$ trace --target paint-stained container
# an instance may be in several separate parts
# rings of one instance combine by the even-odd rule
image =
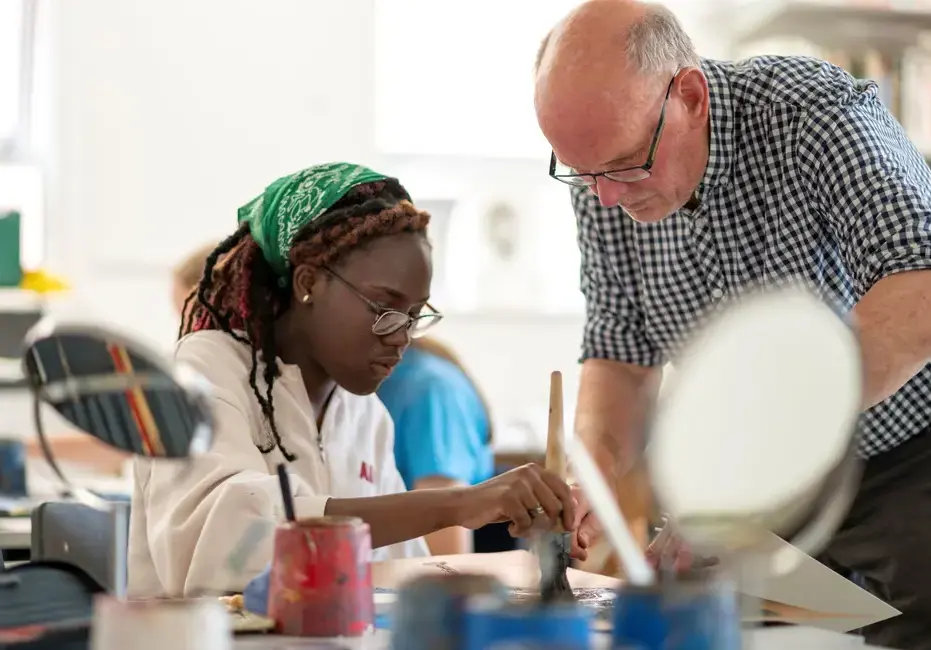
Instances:
[[[698,576],[684,576],[649,587],[624,586],[619,590],[615,603],[612,649],[617,650],[737,650],[741,649],[741,626],[739,600],[732,583],[719,577],[708,577],[707,572],[700,572]]]
[[[527,603],[496,607],[476,606],[467,611],[465,621],[464,650],[589,650],[592,646],[592,611],[575,603],[544,604],[540,603]]]
[[[358,637],[373,629],[374,609],[370,563],[372,555],[370,529],[361,519],[348,517],[320,517],[284,524],[276,529],[273,561],[270,576],[268,614],[276,623],[276,630],[283,635],[314,637]]]
[[[466,574],[421,575],[408,581],[399,589],[391,622],[392,636],[392,650],[462,650],[467,647],[464,643],[465,632],[463,627],[466,614],[469,610],[477,606],[501,608],[507,604],[508,590],[500,581],[490,576]]]

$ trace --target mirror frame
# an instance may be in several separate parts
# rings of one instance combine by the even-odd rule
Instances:
[[[747,514],[747,520],[761,522],[765,528],[809,555],[815,555],[823,549],[840,527],[856,495],[862,473],[863,465],[857,454],[859,421],[863,411],[859,409],[852,414],[848,445],[806,500],[805,504],[795,513],[787,513],[792,507],[791,503],[783,504],[772,511],[752,516]],[[853,359],[854,370],[861,386],[863,381],[863,366],[856,326],[848,314],[841,313],[805,286],[789,285],[772,289],[747,291],[735,302],[709,317],[700,328],[692,332],[680,350],[679,357],[687,357],[693,349],[712,338],[718,323],[742,308],[768,300],[778,303],[780,296],[804,296],[815,306],[833,314],[839,324],[849,332],[857,353]],[[647,416],[645,443],[643,453],[648,469],[651,463],[649,447],[657,419],[656,415],[677,389],[678,375],[682,371],[677,369],[667,386],[661,389]],[[658,509],[663,509],[661,493],[651,477],[651,489]],[[734,551],[739,555],[753,552],[753,548],[741,548]],[[772,530],[773,524],[787,530]]]
[[[115,502],[101,497],[71,481],[56,460],[43,424],[42,404],[55,408],[52,400],[60,390],[64,399],[69,393],[69,386],[81,395],[114,390],[177,385],[185,393],[202,416],[190,443],[188,457],[167,458],[156,456],[138,456],[155,460],[184,461],[207,452],[213,443],[213,418],[209,400],[212,394],[211,387],[207,381],[187,366],[170,362],[150,345],[130,338],[115,330],[98,324],[79,321],[58,321],[48,315],[31,328],[24,340],[22,367],[27,387],[33,398],[33,417],[43,456],[69,495],[88,506],[102,511],[113,511]],[[115,343],[144,357],[157,371],[126,377],[124,381],[111,376],[98,376],[53,382],[49,384],[36,384],[27,362],[35,353],[35,344],[62,335],[80,335]],[[77,430],[92,438],[93,434],[72,425]]]

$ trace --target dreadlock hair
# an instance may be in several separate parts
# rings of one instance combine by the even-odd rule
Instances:
[[[270,439],[257,446],[262,453],[269,453],[277,446],[289,462],[296,458],[282,443],[274,418],[273,385],[280,372],[277,362],[277,348],[274,323],[290,308],[293,276],[289,276],[286,283],[279,283],[279,277],[265,259],[261,250],[250,234],[248,224],[244,222],[234,234],[222,241],[208,256],[199,285],[186,302],[178,337],[201,330],[221,330],[251,349],[250,385],[264,415]],[[404,232],[425,233],[431,215],[415,208],[406,190],[393,178],[354,187],[327,211],[326,225],[318,229],[312,222],[296,235],[288,255],[291,270],[305,264],[317,269],[337,263],[344,255],[363,246],[375,239]],[[265,391],[260,390],[258,379],[261,364]],[[191,308],[187,305],[197,298]]]

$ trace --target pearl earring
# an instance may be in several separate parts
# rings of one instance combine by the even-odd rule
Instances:
[[[310,302],[310,298],[311,298],[309,294],[305,294],[301,299],[302,303],[306,304]]]

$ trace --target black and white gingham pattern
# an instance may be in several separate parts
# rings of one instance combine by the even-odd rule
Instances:
[[[703,60],[711,97],[711,158],[698,192],[699,207],[692,211],[683,209],[657,224],[638,224],[617,207],[603,208],[588,188],[572,188],[582,258],[581,285],[588,306],[582,358],[609,358],[642,365],[659,365],[674,357],[689,331],[713,310],[749,287],[801,281],[847,312],[877,280],[895,272],[931,268],[931,172],[898,123],[881,104],[875,84],[855,80],[842,70],[819,60],[799,57],[760,57],[737,63]],[[860,454],[867,458],[898,445],[931,424],[931,368],[927,366],[892,397],[863,414]]]

